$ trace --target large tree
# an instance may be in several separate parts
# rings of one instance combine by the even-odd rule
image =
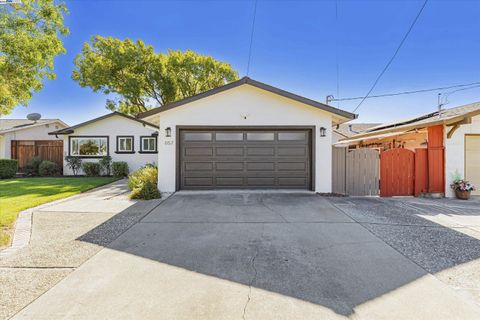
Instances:
[[[117,110],[124,113],[135,115],[139,113],[222,85],[238,79],[238,74],[230,65],[219,61],[209,56],[204,56],[189,50],[184,52],[171,50],[164,54],[155,52],[152,46],[146,45],[141,41],[121,40],[108,37],[97,36],[83,46],[82,53],[77,56],[75,60],[76,67],[71,77],[83,87],[90,87],[96,92],[116,95],[116,100],[111,99],[107,100],[106,107],[111,110]]]
[[[68,11],[63,3],[57,4],[52,0],[23,0],[18,4],[8,4],[0,5],[0,114],[9,114],[17,105],[27,105],[32,97],[33,93],[43,88],[43,79],[56,79],[53,70],[53,61],[55,56],[66,52],[60,37],[68,34],[68,30],[64,25],[64,16]]]

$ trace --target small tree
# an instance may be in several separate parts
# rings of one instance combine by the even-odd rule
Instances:
[[[82,161],[80,158],[72,156],[66,156],[65,159],[67,163],[67,167],[71,169],[74,175],[77,176],[78,172],[78,171],[81,167]]]
[[[111,175],[111,168],[112,160],[111,156],[104,156],[99,162],[102,174],[109,176]]]

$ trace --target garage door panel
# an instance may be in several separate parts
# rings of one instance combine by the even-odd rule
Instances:
[[[301,162],[300,161],[296,162],[279,162],[277,163],[277,167],[279,171],[306,171],[307,169],[307,165],[305,162]]]
[[[250,186],[262,186],[267,187],[274,186],[275,184],[275,177],[247,177],[247,185]]]
[[[215,149],[216,153],[215,151],[216,156],[243,156],[244,152],[244,148],[241,146],[239,147],[216,147]]]
[[[247,150],[247,155],[252,156],[274,156],[275,152],[275,148],[274,147],[270,147],[267,146],[263,147],[248,147]]]
[[[217,162],[216,161],[215,166],[216,171],[243,171],[244,169],[244,163],[242,162]]]
[[[251,128],[243,130],[237,128],[233,130],[207,130],[203,132],[181,129],[180,154],[180,189],[245,188],[298,188],[309,189],[311,185],[311,145],[310,131],[305,129],[300,130],[284,129],[256,130]],[[187,136],[189,140],[182,138]]]
[[[307,148],[305,147],[278,147],[278,155],[281,156],[292,156],[296,157],[298,156],[302,157],[306,156],[307,152]]]
[[[284,186],[304,186],[306,182],[306,178],[304,177],[279,177],[278,180],[279,185]]]
[[[186,147],[184,150],[184,155],[187,156],[213,156],[213,147]]]
[[[275,163],[273,162],[251,162],[247,163],[247,170],[252,171],[274,171],[275,169]]]
[[[242,186],[244,185],[244,178],[243,176],[241,177],[217,177],[216,180],[216,185],[219,186],[227,186],[231,187]]]
[[[184,180],[184,185],[187,187],[198,187],[207,186],[205,187],[213,186],[213,178],[211,177],[186,177]]]
[[[211,162],[185,162],[184,165],[185,171],[212,171],[213,169],[213,163]]]
[[[467,135],[465,138],[465,178],[477,187],[477,191],[472,192],[473,195],[480,195],[480,135]]]

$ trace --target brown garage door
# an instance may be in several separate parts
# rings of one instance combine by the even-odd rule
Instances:
[[[254,130],[250,129],[234,130],[190,130],[182,129],[180,133],[180,160],[179,185],[180,189],[211,189],[234,188],[288,188],[311,189],[311,131],[306,129],[270,129]]]

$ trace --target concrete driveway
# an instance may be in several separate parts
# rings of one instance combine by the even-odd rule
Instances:
[[[358,198],[325,198],[309,193],[221,193],[178,193],[169,198],[51,289],[16,315],[15,319],[313,319],[480,319],[480,310],[474,299],[438,275],[475,263],[480,256],[479,242],[474,229],[458,230],[457,222],[425,212],[423,202],[413,203],[408,201]],[[98,232],[97,227],[79,238],[89,243]],[[447,276],[462,281],[454,272]],[[446,253],[439,249],[447,243]],[[471,223],[475,212],[472,207]]]

